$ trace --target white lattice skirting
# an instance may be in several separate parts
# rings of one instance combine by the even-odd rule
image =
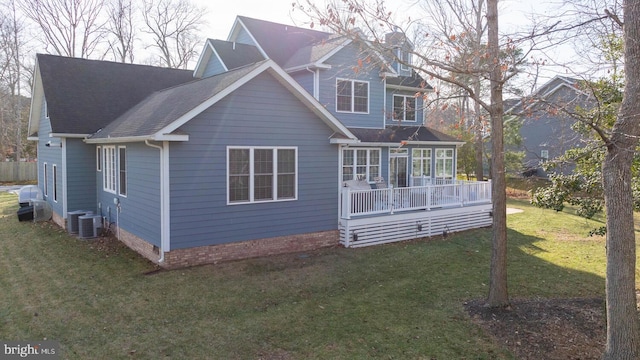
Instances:
[[[491,212],[493,207],[490,203],[481,205],[402,213],[391,215],[358,218],[354,219],[341,219],[339,223],[340,243],[346,247],[360,247],[407,240],[438,235],[442,235],[445,230],[449,233],[491,226],[492,222]]]

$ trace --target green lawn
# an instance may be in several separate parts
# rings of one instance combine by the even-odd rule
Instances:
[[[189,359],[512,359],[511,355],[496,344],[470,321],[463,307],[464,301],[486,297],[489,269],[491,230],[485,229],[439,238],[359,249],[332,249],[147,274],[155,267],[123,246],[106,246],[95,241],[82,241],[47,223],[19,223],[15,214],[17,203],[16,196],[0,193],[0,340],[55,340],[60,342],[64,359],[160,359],[164,358]],[[509,215],[509,284],[511,297],[591,297],[604,295],[604,242],[602,237],[587,238],[588,230],[601,225],[569,214],[533,208],[525,201],[511,201],[510,206],[524,209],[524,213]]]

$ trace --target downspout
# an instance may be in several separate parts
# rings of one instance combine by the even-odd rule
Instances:
[[[319,85],[319,70],[311,70],[308,66],[304,68],[313,74],[313,97],[317,100],[319,100],[319,89],[318,91]]]
[[[158,261],[159,263],[163,263],[165,259],[164,258],[165,249],[164,246],[166,240],[165,237],[169,234],[166,234],[164,223],[166,209],[165,208],[164,198],[165,194],[165,187],[169,184],[165,184],[164,173],[164,169],[165,165],[163,160],[165,151],[163,146],[156,145],[149,142],[149,140],[145,140],[145,145],[154,148],[158,149],[160,152],[160,210],[161,236],[160,257]]]

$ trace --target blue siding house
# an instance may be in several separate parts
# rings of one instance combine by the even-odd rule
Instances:
[[[71,212],[81,210],[94,211],[104,229],[108,228],[124,243],[157,264],[170,268],[311,249],[341,244],[351,248],[491,225],[490,183],[457,182],[455,168],[459,140],[425,127],[421,93],[432,90],[411,68],[393,61],[393,57],[365,50],[372,66],[361,66],[362,46],[333,34],[238,16],[227,40],[207,40],[196,68],[191,71],[38,54],[29,131],[31,139],[39,142],[39,184],[54,212],[53,221],[66,228]],[[387,38],[400,55],[412,46],[396,33]]]
[[[596,106],[596,102],[588,92],[581,88],[583,84],[580,80],[564,76],[555,76],[530,95],[514,103],[507,111],[512,120],[517,120],[521,122],[520,133],[523,139],[522,146],[518,149],[525,152],[523,163],[525,175],[529,176],[548,177],[547,172],[542,168],[542,164],[565,154],[567,150],[582,146],[584,139],[582,135],[572,129],[577,120],[576,114],[577,109],[589,110]],[[554,162],[551,171],[564,174],[570,174],[576,166],[571,163]]]

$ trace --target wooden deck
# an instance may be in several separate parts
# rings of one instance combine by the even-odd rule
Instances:
[[[344,187],[341,199],[341,217],[339,222],[340,240],[345,247],[359,247],[413,239],[490,226],[492,223],[491,182],[457,182],[453,184],[433,185],[392,189],[351,190]]]

